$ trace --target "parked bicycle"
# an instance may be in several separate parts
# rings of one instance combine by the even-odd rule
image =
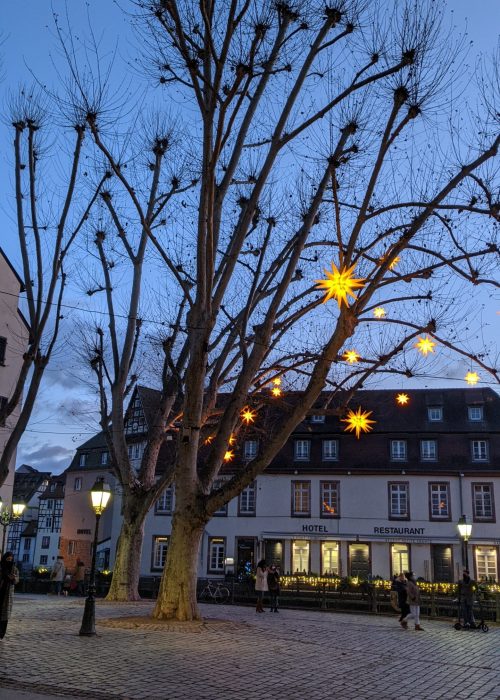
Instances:
[[[218,582],[208,581],[206,585],[199,594],[198,599],[205,602],[226,603],[230,597],[230,590],[224,585]]]

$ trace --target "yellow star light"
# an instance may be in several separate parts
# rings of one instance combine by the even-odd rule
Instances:
[[[323,304],[335,296],[337,302],[340,309],[343,302],[348,307],[348,295],[356,300],[356,296],[352,290],[364,288],[364,278],[353,278],[354,265],[350,267],[339,270],[332,261],[332,271],[324,270],[327,279],[319,280],[315,280],[319,289],[326,290],[326,294],[323,300]]]
[[[375,318],[382,318],[386,316],[386,312],[384,308],[382,307],[376,307],[373,312]]]
[[[415,346],[425,357],[429,353],[433,353],[435,348],[436,344],[428,335],[423,337],[419,337],[419,339]]]
[[[271,392],[274,397],[278,397],[282,395],[282,390],[277,386],[275,386],[272,390]]]
[[[357,411],[355,412],[350,409],[348,411],[347,418],[341,420],[347,424],[344,430],[355,432],[357,438],[359,440],[361,432],[368,432],[372,430],[372,425],[377,422],[369,418],[373,411],[362,411],[361,407],[358,407]]]
[[[257,415],[256,411],[247,406],[245,406],[240,415],[243,422],[244,422],[248,425],[254,422]]]
[[[229,445],[231,446],[235,444],[236,442],[236,438],[232,433],[229,438]]]
[[[227,450],[225,453],[224,457],[224,461],[228,462],[232,460],[234,457],[234,451],[232,450]]]
[[[396,396],[396,400],[398,404],[403,406],[408,404],[409,402],[409,398],[408,394],[404,393],[400,393]]]
[[[349,350],[345,352],[343,356],[346,362],[350,364],[354,364],[358,362],[360,358],[359,354],[354,350]]]
[[[395,256],[390,263],[388,267],[389,267],[390,270],[393,270],[400,261],[400,257],[399,256]]]
[[[204,445],[210,445],[213,441],[215,436],[211,435],[207,437],[204,442]]]
[[[479,375],[475,372],[469,371],[466,375],[465,377],[465,381],[470,385],[476,385],[479,380]]]
[[[282,382],[281,378],[280,377],[276,377],[272,379],[272,384],[276,386],[280,386]]]

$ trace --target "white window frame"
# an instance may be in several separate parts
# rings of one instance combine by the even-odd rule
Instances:
[[[249,460],[253,459],[257,456],[258,450],[258,440],[254,439],[249,439],[244,441],[244,452],[243,456],[245,460]]]
[[[403,543],[393,543],[390,550],[391,562],[391,574],[392,576],[409,571],[410,569],[410,545]]]
[[[226,547],[225,537],[212,537],[209,539],[208,554],[208,573],[217,574],[224,574],[224,563]]]
[[[255,481],[250,484],[241,492],[239,496],[238,513],[241,516],[256,515],[256,483]]]
[[[307,439],[296,439],[294,442],[294,461],[308,461],[310,458],[310,453],[311,441]]]
[[[484,483],[472,482],[474,520],[480,521],[495,522],[494,492],[494,487],[492,482]]]
[[[101,457],[100,464],[103,465],[107,465],[109,461],[109,452],[107,451],[102,451],[101,453]]]
[[[420,455],[422,461],[437,461],[438,456],[437,445],[437,440],[433,439],[424,439],[420,441]]]
[[[340,481],[320,481],[320,518],[339,518],[340,516],[339,511]]]
[[[498,576],[498,554],[497,547],[490,545],[479,545],[475,547],[475,559],[477,576],[478,580],[497,580]]]
[[[317,424],[321,424],[325,423],[325,415],[314,414],[310,416],[310,422],[313,423]]]
[[[407,440],[391,440],[391,461],[407,461]]]
[[[325,576],[328,575],[340,575],[340,546],[338,541],[323,541],[321,544],[321,575]]]
[[[430,513],[431,520],[451,520],[450,503],[450,490],[448,482],[430,482],[429,485]],[[444,503],[443,507],[440,505]]]
[[[298,539],[292,541],[292,572],[305,573],[309,573],[311,544],[309,540]],[[298,561],[301,561],[302,567],[298,566]]]
[[[310,517],[311,513],[311,481],[306,481],[298,480],[296,481],[292,481],[292,517]]]
[[[173,511],[173,507],[174,491],[173,487],[167,487],[160,496],[157,500],[155,504],[155,514],[164,515],[171,515]]]
[[[152,556],[152,561],[151,570],[163,570],[167,555],[169,542],[169,536],[161,535],[153,535]]]
[[[86,466],[87,464],[88,453],[80,453],[79,458],[79,466],[82,467]]]
[[[48,555],[40,555],[40,566],[46,566],[48,562]]]
[[[75,477],[74,481],[74,485],[73,490],[76,491],[81,491],[82,489],[82,477]]]
[[[483,420],[484,416],[484,407],[481,405],[470,405],[466,408],[468,409],[468,420],[474,422],[478,422]]]
[[[337,439],[323,439],[322,442],[322,461],[338,461],[339,458],[338,441]]]
[[[478,439],[474,440],[471,440],[471,454],[473,462],[487,462],[489,458],[488,440],[484,439]]]
[[[409,520],[410,516],[409,499],[409,486],[408,482],[389,482],[389,519]]]
[[[443,407],[438,405],[434,406],[429,406],[427,409],[427,414],[429,422],[439,422],[443,420]]]
[[[42,549],[49,549],[50,547],[50,536],[44,535],[43,537],[42,535],[41,548]]]

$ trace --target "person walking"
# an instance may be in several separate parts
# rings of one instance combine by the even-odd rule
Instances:
[[[410,618],[413,618],[415,625],[415,631],[425,631],[420,625],[420,590],[416,582],[415,575],[412,571],[406,574],[407,584],[407,598],[411,612],[401,621],[406,624]]]
[[[255,589],[257,597],[256,608],[256,612],[262,613],[264,612],[263,605],[263,594],[268,591],[268,585],[267,580],[268,574],[266,561],[263,559],[257,563]]]
[[[76,584],[76,595],[81,596],[85,596],[85,565],[83,561],[78,558],[73,579]]]
[[[473,607],[475,596],[476,587],[475,582],[471,578],[468,570],[464,568],[462,580],[458,585],[458,597],[463,616],[464,626],[474,628],[476,625],[473,611]]]
[[[270,611],[278,613],[278,598],[280,591],[280,576],[276,566],[272,564],[269,568],[267,576],[267,583],[270,596]]]
[[[62,591],[63,583],[65,576],[65,569],[64,560],[62,556],[58,556],[52,568],[51,575],[51,579],[53,586],[53,592],[58,595],[60,595]]]
[[[13,553],[8,551],[2,556],[0,564],[0,639],[4,638],[7,629],[8,621],[10,617],[13,603],[14,587],[19,581],[19,573],[17,568],[14,563]]]
[[[393,589],[397,594],[397,603],[400,613],[399,622],[404,629],[408,629],[408,624],[404,619],[411,613],[408,601],[407,581],[404,573],[400,573],[394,581],[393,584]]]

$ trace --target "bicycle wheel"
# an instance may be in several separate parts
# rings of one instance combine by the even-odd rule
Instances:
[[[220,603],[223,604],[227,602],[230,596],[230,592],[228,588],[221,586],[222,587],[218,587],[214,593],[214,598],[216,603]]]
[[[207,585],[200,593],[198,597],[198,600],[202,602],[204,601],[204,602],[208,601],[211,597],[211,591],[210,589]]]

